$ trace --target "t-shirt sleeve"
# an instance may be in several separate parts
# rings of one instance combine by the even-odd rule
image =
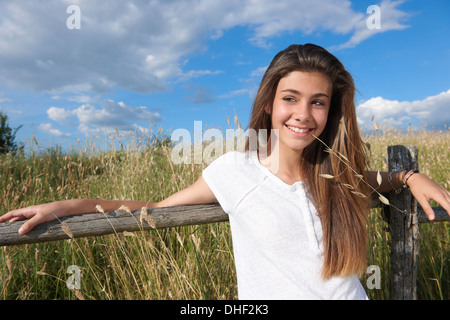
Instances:
[[[243,159],[242,154],[234,151],[225,154],[215,160],[203,170],[202,175],[205,181],[211,189],[222,208],[227,213],[231,215],[240,199],[246,179],[242,172],[243,168],[241,167]]]

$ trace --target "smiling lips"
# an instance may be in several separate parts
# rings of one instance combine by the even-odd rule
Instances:
[[[313,128],[301,128],[293,126],[287,125],[285,125],[288,129],[296,133],[301,134],[307,134],[311,132],[312,132]]]

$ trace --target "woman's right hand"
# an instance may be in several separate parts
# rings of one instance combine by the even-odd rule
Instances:
[[[19,230],[19,234],[23,235],[30,231],[37,225],[41,223],[49,221],[62,217],[66,214],[67,210],[68,202],[64,201],[55,202],[31,206],[19,209],[13,210],[0,217],[0,223],[7,222],[12,222],[24,220],[27,220],[21,227]]]
[[[132,211],[141,209],[143,207],[154,207],[158,204],[141,201],[121,200],[108,200],[86,199],[71,199],[43,204],[35,205],[19,209],[13,210],[0,217],[0,223],[9,221],[10,222],[23,220],[27,220],[21,227],[19,230],[19,234],[23,235],[33,229],[36,225],[63,217],[68,216],[81,214],[96,213],[97,212],[97,206],[100,206],[104,212],[110,212],[118,209],[123,205],[130,209]]]

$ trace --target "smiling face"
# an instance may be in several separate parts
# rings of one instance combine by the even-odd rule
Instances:
[[[278,142],[280,152],[289,151],[293,151],[300,155],[304,148],[314,141],[313,133],[316,137],[322,133],[326,125],[331,101],[332,85],[328,78],[323,74],[316,72],[311,72],[293,71],[279,81],[274,100],[272,110],[267,105],[265,111],[271,115],[272,129],[278,129]]]

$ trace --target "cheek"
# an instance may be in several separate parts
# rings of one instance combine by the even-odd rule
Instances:
[[[322,132],[323,130],[326,126],[328,118],[328,110],[321,110],[315,117],[318,128],[320,128]]]
[[[286,121],[288,118],[289,120],[290,114],[288,108],[287,108],[282,105],[274,105],[272,112],[272,119],[276,121]]]

